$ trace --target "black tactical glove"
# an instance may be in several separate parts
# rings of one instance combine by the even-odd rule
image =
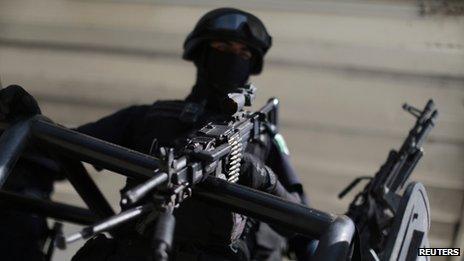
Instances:
[[[19,118],[32,116],[41,113],[40,109],[36,100],[26,91],[20,86],[16,85],[11,85],[1,90],[0,91],[0,120],[5,121],[12,121]]]
[[[277,177],[273,171],[268,167],[259,159],[255,156],[249,153],[244,153],[242,160],[241,173],[239,181],[239,184],[251,187],[274,195],[293,202],[297,203],[301,203],[301,200],[297,193],[291,193],[287,191],[279,181]]]
[[[244,153],[242,158],[241,173],[239,181],[240,184],[259,190],[269,193],[272,193],[274,190],[276,185],[277,179],[275,175],[271,169],[264,165],[262,161],[255,156],[249,153]]]

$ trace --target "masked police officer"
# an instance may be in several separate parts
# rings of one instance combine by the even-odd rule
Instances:
[[[97,121],[77,128],[80,132],[126,147],[145,153],[154,153],[154,143],[160,146],[175,147],[182,146],[182,142],[191,131],[202,126],[211,119],[227,116],[228,112],[224,105],[224,101],[228,93],[247,84],[250,75],[259,74],[262,70],[264,56],[271,46],[272,39],[262,22],[252,14],[234,8],[221,8],[209,12],[200,19],[185,41],[183,58],[194,63],[197,69],[197,80],[186,100],[158,101],[151,105],[132,106]],[[291,235],[279,229],[223,209],[211,206],[194,198],[185,201],[175,212],[176,224],[174,244],[171,256],[172,260],[280,260],[288,239]],[[264,191],[294,202],[305,203],[301,184],[289,163],[284,149],[278,146],[269,135],[263,135],[260,141],[249,145],[242,160],[240,184]],[[151,260],[150,242],[152,229],[147,219],[140,219],[119,229],[112,239],[100,234],[92,239],[76,254],[73,260]],[[0,94],[0,107],[10,108],[2,114],[7,118],[15,112],[15,102],[10,98],[2,98],[16,95],[30,100],[34,100],[17,85],[4,89]],[[17,108],[18,113],[41,113],[34,101],[31,106],[18,106],[30,108],[25,112]],[[136,182],[128,178],[124,191],[134,186]],[[307,248],[303,247],[303,257]]]

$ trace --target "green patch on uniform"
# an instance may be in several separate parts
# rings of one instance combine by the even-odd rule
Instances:
[[[283,137],[281,134],[277,133],[274,137],[275,140],[280,151],[286,154],[287,155],[289,155],[289,150]]]

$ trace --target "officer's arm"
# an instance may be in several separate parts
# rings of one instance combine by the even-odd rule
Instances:
[[[298,203],[309,205],[304,192],[302,184],[290,160],[289,151],[283,138],[280,134],[276,133],[271,140],[270,147],[267,159],[265,164],[277,175],[277,178],[280,183],[280,188],[277,190],[284,190],[291,194],[294,197],[298,199]]]
[[[262,161],[252,154],[246,152],[243,156],[242,161],[243,163],[241,171],[241,176],[239,180],[239,183],[274,195],[289,201],[296,203],[301,204],[301,199],[296,193],[292,193],[288,191],[284,187],[277,177],[277,176],[270,167],[266,166]],[[290,238],[296,234],[292,232],[275,225],[270,225],[273,229],[281,235]]]
[[[88,123],[77,128],[76,130],[87,135],[91,136],[116,144],[123,146],[128,146],[127,137],[129,137],[132,130],[134,126],[135,121],[141,118],[148,108],[150,106],[144,105],[140,106],[133,106],[120,110],[115,113],[105,117],[99,120],[94,122]]]
[[[76,130],[83,133],[103,140],[121,145],[123,146],[125,134],[129,131],[134,119],[138,118],[147,110],[149,106],[131,106],[99,120],[95,122],[89,123],[79,127]],[[10,122],[21,117],[28,117],[42,113],[35,98],[20,86],[16,85],[12,85],[0,90],[0,120]]]

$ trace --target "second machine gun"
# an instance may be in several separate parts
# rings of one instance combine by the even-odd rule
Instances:
[[[349,207],[347,214],[355,223],[359,233],[362,255],[364,260],[416,260],[418,247],[428,247],[427,233],[430,226],[430,213],[427,194],[422,184],[412,181],[401,195],[400,192],[423,154],[422,146],[435,123],[438,113],[434,108],[434,102],[430,99],[422,111],[406,104],[402,108],[417,118],[415,125],[398,151],[391,150],[386,161],[373,177],[361,177],[356,179],[339,194],[339,198],[343,197],[362,180],[370,180],[364,189],[356,195]]]

